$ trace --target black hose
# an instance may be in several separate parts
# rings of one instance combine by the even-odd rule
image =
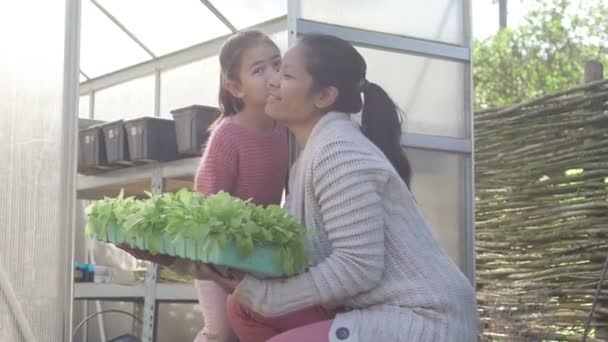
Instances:
[[[127,311],[115,309],[111,309],[107,310],[103,310],[92,314],[88,316],[79,323],[74,330],[72,336],[74,336],[83,325],[89,320],[101,314],[108,313],[120,313],[125,314],[130,316],[141,324],[143,324],[142,320],[138,317],[131,313]]]

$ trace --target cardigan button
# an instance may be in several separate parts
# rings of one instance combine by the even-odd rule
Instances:
[[[336,330],[336,337],[340,340],[346,340],[350,335],[350,333],[348,329],[344,327],[341,327]]]

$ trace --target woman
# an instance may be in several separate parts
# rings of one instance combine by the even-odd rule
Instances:
[[[401,129],[397,108],[381,87],[366,80],[366,65],[364,59],[349,43],[334,37],[322,35],[307,35],[285,54],[278,79],[272,81],[266,111],[269,116],[287,125],[302,151],[291,172],[287,209],[310,230],[309,247],[311,266],[306,272],[288,279],[266,280],[249,275],[230,279],[219,276],[202,264],[195,273],[198,277],[212,279],[225,288],[234,290],[228,302],[228,314],[233,329],[242,341],[448,341],[477,341],[477,322],[474,289],[432,235],[409,190],[410,168],[400,144]],[[337,312],[335,318],[327,319],[326,313],[307,320],[307,324],[290,324],[291,319],[319,307]],[[360,128],[348,115],[362,110],[362,124]]]

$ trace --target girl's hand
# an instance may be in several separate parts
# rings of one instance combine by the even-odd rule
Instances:
[[[196,278],[202,280],[210,280],[215,282],[227,292],[231,294],[238,285],[245,275],[244,273],[237,271],[229,270],[226,276],[223,275],[218,272],[211,266],[207,264],[201,263],[196,263],[195,269],[193,271],[192,275]]]

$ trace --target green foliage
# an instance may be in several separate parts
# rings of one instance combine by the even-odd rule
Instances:
[[[122,194],[115,198],[108,198],[95,202],[86,209],[89,219],[87,235],[105,236],[107,227],[113,224],[118,225],[126,236],[134,238],[142,238],[149,242],[151,252],[156,253],[158,249],[159,239],[162,235],[169,240],[187,239],[197,241],[207,241],[210,248],[221,248],[230,242],[236,245],[242,257],[250,256],[257,246],[268,246],[281,248],[281,264],[287,275],[297,274],[308,265],[308,257],[306,249],[306,229],[290,216],[279,206],[262,207],[233,197],[224,192],[208,197],[182,189],[176,193],[166,193],[159,195],[148,194],[148,200],[138,200],[132,197],[125,198]]]
[[[608,40],[608,4],[603,0],[568,1],[564,0],[537,0],[525,19],[525,23],[514,29],[504,29],[494,36],[482,41],[476,41],[473,54],[474,68],[474,99],[476,108],[507,105],[572,87],[582,83],[585,62],[593,59],[598,60],[608,66],[607,48]]]

